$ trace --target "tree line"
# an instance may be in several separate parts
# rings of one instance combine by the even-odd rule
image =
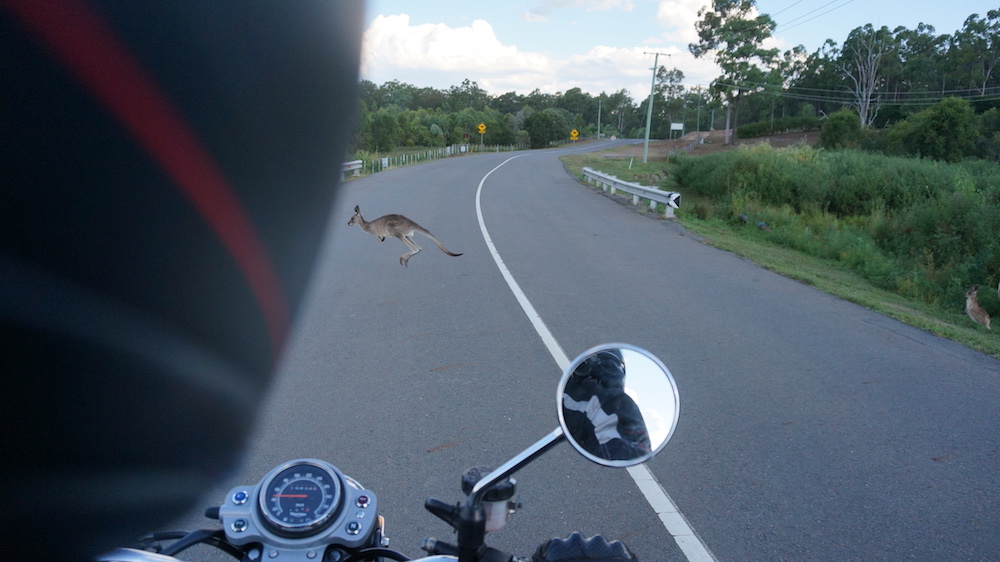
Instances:
[[[726,101],[728,120],[734,128],[741,122],[762,122],[788,116],[817,116],[823,118],[846,108],[855,111],[861,128],[887,128],[949,98],[965,99],[978,115],[998,106],[1000,89],[997,66],[1000,61],[1000,9],[967,16],[962,28],[950,34],[937,34],[934,27],[921,23],[916,29],[863,26],[851,31],[842,46],[830,39],[810,55],[801,45],[783,53],[764,46],[778,25],[768,14],[757,14],[755,0],[716,0],[701,10],[696,25],[699,41],[688,46],[694,57],[712,57],[723,73],[709,86],[714,98]]]
[[[577,130],[581,138],[596,137],[600,117],[600,132],[603,137],[617,136],[636,137],[645,135],[646,98],[637,104],[625,89],[609,94],[604,92],[596,96],[576,88],[554,94],[542,93],[537,89],[524,96],[512,91],[496,96],[490,95],[475,82],[465,79],[461,85],[442,90],[393,81],[378,85],[365,79],[360,82],[359,126],[356,144],[359,149],[371,152],[386,151],[396,147],[432,147],[466,143],[530,146],[537,149],[569,138],[571,130]],[[661,66],[654,107],[655,113],[651,133],[654,138],[668,138],[670,120],[685,118],[687,127],[706,129],[710,126],[710,111],[722,106],[710,99],[707,91],[695,89],[687,91],[679,84],[684,75],[678,71],[668,72]],[[481,137],[477,127],[482,123],[487,131]],[[698,106],[703,110],[698,123]]]
[[[841,45],[829,39],[811,55],[801,45],[783,53],[763,46],[777,26],[768,14],[757,14],[755,0],[715,0],[699,12],[698,41],[688,46],[696,57],[712,57],[723,73],[707,87],[685,87],[683,71],[659,66],[656,71],[650,138],[670,138],[670,123],[683,123],[686,131],[716,129],[736,130],[741,123],[759,126],[741,130],[751,135],[796,127],[807,128],[846,108],[852,110],[862,130],[890,128],[949,98],[964,99],[976,116],[1000,110],[1000,9],[967,16],[962,28],[950,34],[937,34],[933,27],[920,23],[916,29],[864,26],[854,29]],[[399,147],[431,147],[465,143],[530,146],[536,148],[567,139],[574,128],[583,137],[618,135],[633,138],[644,136],[648,96],[635,100],[626,89],[593,95],[576,88],[550,95],[536,90],[524,95],[513,91],[493,96],[468,79],[444,91],[393,81],[379,85],[363,79],[360,84],[359,119],[356,148],[371,152],[384,152]],[[999,120],[991,117],[979,121],[980,130]],[[1000,131],[981,130],[982,136],[1000,135]],[[486,134],[480,135],[478,125],[486,124]]]

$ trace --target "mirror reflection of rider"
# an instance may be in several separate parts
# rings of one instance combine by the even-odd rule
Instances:
[[[586,359],[574,371],[564,388],[563,401],[563,415],[572,438],[587,451],[599,458],[610,460],[627,460],[637,458],[650,453],[651,447],[647,429],[638,406],[624,391],[625,365],[620,349],[599,351]]]

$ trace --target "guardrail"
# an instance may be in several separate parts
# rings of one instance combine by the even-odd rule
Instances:
[[[348,172],[353,171],[353,176],[358,176],[360,172],[364,165],[363,160],[354,160],[356,161],[346,162],[342,164],[342,172],[346,174]]]
[[[441,147],[418,149],[386,156],[370,155],[364,160],[358,160],[342,163],[342,173],[352,172],[354,177],[364,174],[374,174],[385,170],[448,157],[485,152],[502,152],[522,150],[528,149],[526,145],[484,145],[468,143],[464,144],[455,144]]]
[[[588,183],[597,184],[605,191],[610,191],[613,196],[618,190],[623,191],[632,195],[632,205],[638,205],[641,198],[649,201],[650,208],[655,212],[658,203],[664,204],[664,218],[674,217],[674,209],[679,208],[681,200],[680,193],[663,191],[656,188],[622,180],[615,176],[594,170],[588,167],[583,167],[583,174]]]

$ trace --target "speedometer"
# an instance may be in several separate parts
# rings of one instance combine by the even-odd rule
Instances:
[[[308,461],[296,461],[290,464],[278,467],[265,479],[259,493],[259,506],[265,522],[273,531],[286,536],[301,536],[321,530],[331,523],[340,509],[342,489],[339,477],[326,468]]]

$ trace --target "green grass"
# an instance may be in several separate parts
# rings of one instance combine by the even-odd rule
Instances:
[[[569,171],[578,177],[582,177],[582,167],[590,167],[596,170],[615,176],[624,181],[635,182],[645,185],[652,185],[656,183],[662,188],[669,191],[674,191],[672,180],[665,171],[670,171],[670,166],[663,162],[654,162],[642,163],[641,157],[632,159],[628,158],[607,158],[599,156],[595,157],[593,152],[563,156],[561,159]],[[659,176],[659,182],[653,175]]]
[[[1000,336],[974,323],[961,309],[945,310],[877,287],[839,261],[815,257],[775,244],[768,239],[769,234],[759,230],[753,225],[736,224],[716,218],[714,206],[705,199],[685,194],[685,190],[674,183],[671,165],[660,162],[643,165],[636,172],[636,162],[628,169],[629,159],[613,159],[604,157],[600,152],[562,157],[568,172],[582,178],[581,168],[585,166],[631,181],[630,173],[647,174],[664,169],[672,173],[660,183],[661,188],[682,193],[682,207],[677,214],[677,220],[708,245],[743,256],[764,268],[815,287],[820,290],[933,334],[958,342],[979,351],[1000,359]],[[981,301],[989,289],[985,287],[980,292]]]

